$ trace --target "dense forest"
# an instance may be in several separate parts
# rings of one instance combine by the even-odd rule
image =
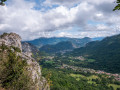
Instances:
[[[59,69],[51,68],[48,66],[49,67],[44,67],[44,64],[43,67],[42,72],[43,74],[49,82],[49,83],[51,86],[51,90],[119,90],[120,88],[120,82],[116,81],[113,81],[115,80],[111,77],[112,78],[108,78],[108,76],[104,75],[100,75],[80,72],[77,72],[70,69]]]
[[[83,64],[79,64],[79,66],[83,65],[81,66],[92,68],[100,70],[99,69],[109,72],[114,73],[120,73],[120,59],[119,61],[120,55],[120,35],[116,35],[114,36],[108,37],[104,39],[101,41],[96,41],[88,43],[85,47],[80,48],[76,49],[75,50],[71,52],[66,54],[69,57],[75,57],[82,56],[88,59],[94,59],[94,62],[89,62],[87,65]]]
[[[46,45],[42,46],[39,50],[41,51],[45,51],[44,52],[52,54],[53,53],[65,52],[66,51],[73,50],[74,48],[74,47],[71,42],[68,41],[64,42],[66,41],[62,42],[61,42],[55,45]]]

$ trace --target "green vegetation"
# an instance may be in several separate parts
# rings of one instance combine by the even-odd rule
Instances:
[[[92,75],[88,77],[86,78],[90,80],[94,79],[98,79],[98,76],[94,75]]]
[[[61,37],[55,37],[47,38],[41,37],[41,38],[30,41],[26,41],[38,47],[39,48],[45,45],[49,45],[47,46],[51,45],[49,46],[54,45],[61,42],[71,42],[73,46],[74,45],[76,47],[81,47],[85,45],[87,43],[91,41],[91,39],[87,37],[81,39],[75,38]],[[62,46],[60,45],[59,45],[58,48]]]
[[[42,72],[44,76],[48,81],[51,86],[51,90],[115,90],[115,89],[119,90],[120,82],[115,80],[115,78],[108,73],[107,74],[105,73],[99,74],[99,71],[96,74],[96,70],[101,70],[108,72],[115,73],[120,73],[120,59],[119,61],[120,55],[119,56],[120,50],[120,35],[115,35],[117,36],[108,37],[104,39],[101,41],[96,41],[88,43],[85,47],[78,48],[71,52],[69,52],[65,54],[60,54],[60,53],[53,56],[49,54],[49,57],[47,53],[46,56],[41,56],[43,57],[39,59],[40,65],[42,65],[43,69]],[[39,53],[38,56],[39,58]],[[75,68],[77,67],[78,69]],[[94,68],[95,70],[93,70]],[[75,67],[72,67],[73,66]]]
[[[4,6],[5,5],[4,2],[8,0],[0,0],[0,5]]]
[[[77,71],[75,70],[73,71],[72,69],[64,67],[65,68],[62,68],[63,64],[71,65],[80,67],[84,66],[83,67],[88,64],[96,62],[96,59],[86,58],[84,59],[86,60],[81,60],[75,59],[77,58],[72,56],[68,56],[60,55],[59,53],[59,55],[53,58],[52,59],[48,57],[47,59],[45,58],[44,58],[40,60],[40,64],[41,64],[43,68],[42,67],[42,72],[45,78],[46,76],[47,80],[51,83],[48,85],[51,85],[51,90],[114,90],[115,86],[112,85],[115,85],[120,86],[120,82],[116,81],[115,81],[113,77],[109,77],[108,75],[100,74],[102,75],[98,74],[92,74],[88,72],[86,72],[86,70]],[[61,66],[61,70],[60,68]]]
[[[120,90],[120,85],[110,84],[108,85],[111,86],[115,89],[113,90]]]
[[[57,53],[61,51],[68,50],[73,50],[74,47],[73,47],[72,43],[68,41],[63,41],[65,42],[59,42],[58,44],[54,45],[45,45],[40,48],[40,51],[42,51],[46,52],[50,54],[55,53]]]
[[[87,76],[86,76],[79,74],[70,74],[71,76],[75,78],[75,79],[79,81],[79,80],[83,79],[83,78],[87,80],[87,83],[96,85],[96,82],[95,82],[91,80],[98,79],[99,79],[99,77],[95,75]]]
[[[96,75],[85,76],[85,75],[80,74],[77,72],[67,69],[58,69],[48,68],[44,68],[43,67],[42,72],[45,78],[46,77],[50,74],[50,77],[49,78],[51,82],[51,90],[113,90],[113,89],[112,85],[111,87],[107,85],[110,83],[110,80],[105,77],[104,78]]]
[[[81,78],[85,78],[85,76],[80,74],[70,74],[70,76],[74,77],[78,82],[80,79]]]
[[[113,11],[118,10],[120,10],[120,0],[117,0],[116,2],[117,4],[113,10]]]
[[[1,2],[4,2],[8,0],[6,0],[1,0]]]
[[[33,84],[32,80],[29,77],[30,73],[28,72],[27,67],[28,67],[27,64],[26,60],[22,60],[22,58],[18,56],[17,56],[15,52],[20,51],[17,49],[12,47],[12,49],[16,50],[18,51],[13,52],[11,49],[11,47],[8,48],[7,46],[3,45],[1,46],[0,47],[1,50],[0,55],[0,89],[1,87],[7,90],[9,89],[10,90],[29,90],[31,89],[31,85]]]
[[[62,61],[67,63],[68,62],[68,64],[72,64],[70,63],[68,61],[70,56],[71,57],[77,57],[82,56],[87,59],[83,62],[74,60],[74,64],[75,66],[79,66],[88,68],[92,68],[97,70],[101,70],[112,73],[120,73],[120,59],[119,61],[120,55],[120,35],[116,35],[114,36],[108,37],[104,39],[101,41],[96,41],[88,43],[85,47],[80,48],[76,49],[73,51],[65,54],[64,56],[66,56],[66,59],[63,59],[67,61]],[[94,60],[91,60],[92,59]]]
[[[43,61],[44,67],[53,67],[55,62],[51,60],[52,61],[44,61],[44,63]]]
[[[86,61],[91,62],[95,62],[95,59],[89,59]]]
[[[4,34],[0,35],[1,38],[9,34],[7,33],[2,33]]]
[[[17,52],[21,52],[20,48],[11,46],[11,48],[12,48]]]

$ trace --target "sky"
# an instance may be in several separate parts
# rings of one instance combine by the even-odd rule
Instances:
[[[104,37],[113,35],[118,34],[120,33],[120,11],[112,11],[115,6],[115,0],[8,0],[5,6],[0,6],[0,34],[4,33],[5,32],[13,32],[19,34],[22,38],[24,40],[32,40],[41,37],[68,37],[75,38],[92,37],[90,38],[99,37]]]

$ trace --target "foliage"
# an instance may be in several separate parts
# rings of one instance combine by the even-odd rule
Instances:
[[[4,45],[0,47],[1,50],[2,48],[2,52],[0,52],[0,81],[1,87],[2,87],[8,90],[8,89],[11,90],[30,90],[31,87],[30,87],[32,84],[33,83],[29,76],[30,73],[27,70],[27,66],[28,68],[26,60],[22,60],[22,58],[16,55],[17,54],[10,49],[8,48],[5,49],[6,46]]]
[[[120,10],[120,0],[117,0],[116,2],[117,4],[113,10],[113,11],[118,10]]]
[[[102,80],[102,77],[100,81],[98,78],[99,81],[99,83],[97,85],[93,83],[89,83],[88,80],[89,82],[89,77],[91,82],[92,82],[92,79],[91,78],[97,79],[97,78],[92,76],[88,76],[88,78],[86,78],[86,76],[83,77],[78,80],[75,79],[77,78],[72,77],[71,74],[72,73],[73,73],[72,75],[75,75],[75,72],[74,71],[66,70],[57,69],[49,68],[44,68],[43,67],[42,72],[45,77],[50,73],[51,75],[50,80],[51,80],[53,85],[51,86],[51,90],[114,90],[110,87],[109,87],[107,83],[109,83],[109,82],[108,78],[107,81],[103,78]],[[80,75],[80,77],[82,76],[84,75]],[[96,82],[97,84],[97,81]]]
[[[8,0],[6,0],[1,0],[1,2],[4,2]]]
[[[11,46],[11,48],[12,48],[17,52],[21,52],[20,48]]]
[[[1,0],[0,1],[1,1],[0,4],[0,5],[4,6],[5,5],[4,2],[8,0]]]
[[[120,85],[113,84],[109,84],[110,87],[111,85],[114,89],[115,90],[119,90],[120,89]]]
[[[94,59],[95,60],[94,62],[84,61],[75,61],[75,59],[73,64],[77,66],[88,67],[86,68],[91,68],[99,70],[103,70],[107,72],[116,73],[120,73],[120,59],[119,61],[120,55],[120,35],[116,35],[114,36],[108,37],[104,39],[101,41],[96,41],[88,43],[85,47],[80,48],[76,49],[73,51],[69,53],[67,53],[65,54],[66,58],[65,60],[64,58],[64,62],[69,63],[69,57],[74,57],[83,56],[87,58],[88,59]]]
[[[2,33],[4,34],[0,35],[1,38],[9,34],[7,33]]]
[[[43,51],[47,53],[56,53],[61,52],[67,50],[72,50],[73,48],[73,46],[71,42],[68,41],[64,42],[66,41],[62,42],[57,43],[59,44],[53,45],[45,45],[40,48],[40,51]]]

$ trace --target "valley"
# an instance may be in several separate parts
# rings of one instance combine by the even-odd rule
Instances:
[[[111,89],[112,90],[118,90],[113,88],[120,88],[120,74],[116,74],[108,73],[104,71],[100,70],[95,70],[90,68],[86,68],[79,66],[70,66],[73,65],[75,63],[73,59],[73,62],[71,59],[67,62],[65,58],[63,59],[62,57],[62,60],[61,59],[59,59],[48,57],[48,58],[44,60],[44,59],[40,61],[40,66],[41,64],[43,68],[50,69],[49,73],[50,72],[52,71],[50,70],[55,70],[54,73],[56,70],[56,74],[58,71],[62,72],[66,72],[66,74],[69,74],[69,77],[73,77],[74,78],[78,81],[81,81],[81,78],[87,80],[84,82],[90,83],[88,84],[93,84],[97,86],[98,86],[103,83],[101,80],[101,77],[103,80],[103,78],[107,81],[105,82],[104,82],[109,88],[110,86],[114,89]],[[91,60],[85,60],[87,61],[83,63],[86,63],[88,61],[88,62],[92,62],[95,60],[89,59]],[[79,60],[79,64],[81,62],[83,62],[83,60]],[[104,89],[106,90],[110,90],[110,89]],[[67,63],[67,64],[64,64],[64,62]],[[70,65],[67,65],[68,63]],[[63,61],[63,62],[61,61],[64,60]],[[53,75],[54,77],[54,74]]]
[[[82,90],[80,89],[87,90],[119,90],[120,86],[120,81],[116,80],[113,76],[101,73],[100,72],[101,72],[103,71],[99,71],[99,74],[97,72],[95,73],[91,73],[87,70],[89,70],[92,72],[95,70],[92,71],[91,70],[91,69],[80,68],[80,71],[77,67],[77,69],[74,67],[69,66],[71,68],[68,68],[68,66],[64,67],[59,68],[55,68],[45,67],[43,65],[43,69],[42,72],[44,76],[44,77],[48,78],[49,76],[49,79],[47,79],[52,81],[50,81],[51,83],[51,90],[61,89],[66,90],[66,89],[71,90]]]
[[[119,40],[120,35],[116,35],[114,36],[108,37],[100,41],[92,41],[87,43],[82,47],[78,48],[68,47],[72,49],[69,51],[66,50],[63,54],[63,52],[58,52],[69,46],[70,44],[67,45],[65,41],[65,44],[64,44],[60,42],[58,44],[48,45],[50,46],[47,45],[46,44],[44,49],[39,49],[39,52],[37,53],[38,61],[42,67],[43,68],[42,72],[45,78],[46,77],[47,78],[50,84],[51,88],[51,90],[75,90],[82,90],[80,89],[87,90],[119,90],[120,88],[120,69],[119,67],[120,63],[119,56],[120,58],[119,52],[120,46],[119,48],[120,42],[119,44],[120,38]],[[53,49],[58,50],[57,52],[55,51],[52,52]],[[80,86],[77,84],[78,83],[80,83]],[[74,80],[74,84],[73,82]]]
[[[120,81],[119,54],[119,39],[120,35],[119,35],[108,37],[100,41],[94,41],[88,42],[83,46],[78,48],[74,48],[72,43],[68,41],[63,41],[56,44],[41,46],[46,48],[41,50],[41,49],[30,43],[26,42],[20,42],[21,39],[20,39],[19,35],[12,33],[8,34],[6,33],[2,35],[1,36],[1,47],[0,47],[5,53],[8,48],[9,53],[6,54],[12,53],[13,56],[6,56],[6,58],[9,57],[14,60],[18,60],[15,58],[17,54],[21,56],[17,57],[18,58],[28,60],[27,63],[30,64],[31,68],[33,68],[33,73],[32,74],[36,76],[37,75],[38,75],[38,79],[36,80],[40,80],[39,84],[40,83],[46,84],[44,86],[39,88],[48,88],[45,90],[49,90],[49,86],[51,90],[119,90],[120,88]],[[34,67],[39,69],[41,72],[40,73],[40,77],[37,73],[34,69]],[[5,40],[5,45],[9,46],[5,46],[2,44]],[[5,58],[1,56],[1,60]],[[13,66],[13,62],[9,64]],[[20,88],[19,84],[16,88]],[[13,40],[12,43],[8,40]],[[1,50],[1,55],[3,55],[3,53]],[[22,83],[23,85],[25,81],[23,81]],[[13,89],[14,87],[14,83],[12,87]],[[5,70],[9,71],[8,68]],[[20,40],[17,41],[16,38]],[[35,74],[34,74],[34,70],[36,72]],[[14,42],[16,46],[14,46]],[[7,88],[7,86],[3,87]],[[16,75],[17,74],[13,75],[16,76]],[[42,74],[43,77],[41,77]],[[1,75],[2,77],[2,72]]]
[[[0,90],[120,90],[120,0],[0,0]]]

